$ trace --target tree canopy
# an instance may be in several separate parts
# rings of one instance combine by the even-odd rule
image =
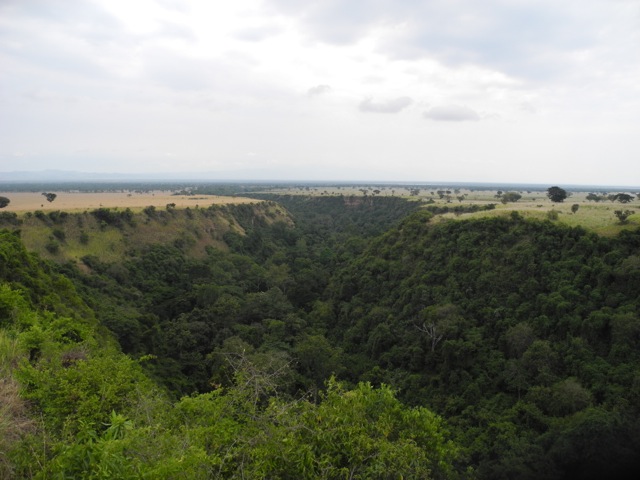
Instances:
[[[512,202],[516,202],[522,198],[521,194],[517,192],[506,192],[502,194],[501,198],[501,202],[504,204]]]
[[[547,195],[549,199],[553,202],[557,202],[558,203],[562,202],[566,199],[568,195],[567,191],[557,186],[553,186],[547,189]]]
[[[619,193],[612,196],[612,201],[617,201],[621,203],[627,203],[631,202],[634,198],[632,195],[624,193]]]
[[[42,195],[45,196],[45,197],[48,202],[52,202],[57,198],[57,194],[55,193],[43,192]]]
[[[101,248],[121,229],[132,235],[146,223],[158,234],[147,244],[132,243],[120,255],[82,257],[80,263],[49,263],[26,251],[20,240],[25,230],[0,231],[0,372],[0,400],[0,435],[0,478],[392,478],[622,478],[640,468],[640,380],[640,230],[628,230],[615,237],[600,237],[582,229],[511,215],[458,221],[433,218],[441,213],[475,211],[471,205],[426,206],[386,196],[318,197],[260,195],[270,200],[261,204],[187,210],[60,212],[32,216],[39,230],[60,243],[60,248]],[[216,233],[216,244],[193,254],[189,246]],[[215,210],[226,220],[205,230],[199,222]],[[182,236],[162,239],[162,228],[182,231]],[[81,243],[82,233],[89,234],[88,247]]]

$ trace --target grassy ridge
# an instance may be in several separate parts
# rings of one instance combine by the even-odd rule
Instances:
[[[170,244],[180,248],[193,257],[202,257],[209,247],[226,249],[225,234],[232,232],[243,235],[245,231],[234,216],[234,205],[222,206],[215,205],[208,208],[162,208],[148,207],[139,211],[115,208],[111,209],[103,208],[77,213],[54,211],[46,213],[42,211],[30,212],[12,221],[0,219],[0,227],[20,230],[22,240],[28,250],[36,252],[45,258],[61,262],[69,261],[78,262],[84,257],[92,256],[103,262],[112,262],[122,258],[129,251],[153,244]],[[272,202],[256,202],[242,207],[249,209],[252,214],[268,223],[279,221],[290,223],[290,219],[284,210]]]

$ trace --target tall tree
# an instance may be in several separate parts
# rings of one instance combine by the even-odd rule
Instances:
[[[628,203],[632,201],[633,200],[633,196],[625,193],[620,193],[613,195],[613,201],[617,201],[621,203]]]
[[[568,196],[567,191],[557,186],[551,186],[547,191],[547,195],[549,199],[553,202],[563,202]]]

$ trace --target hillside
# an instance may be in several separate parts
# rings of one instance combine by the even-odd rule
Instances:
[[[227,339],[226,348],[239,347],[233,356],[227,349],[225,366],[229,371],[224,387],[208,381],[197,394],[193,389],[200,379],[195,372],[170,370],[171,360],[183,369],[192,351],[183,341],[194,342],[194,330],[179,334],[166,323],[153,326],[160,337],[145,332],[139,337],[153,354],[133,357],[121,353],[102,321],[112,305],[123,302],[122,311],[130,313],[119,319],[126,328],[134,329],[135,315],[150,305],[156,310],[145,314],[151,319],[183,324],[178,312],[188,305],[178,300],[188,292],[202,307],[232,305],[240,299],[273,297],[264,284],[252,284],[246,273],[259,268],[247,257],[208,249],[209,262],[219,270],[209,272],[205,263],[187,259],[176,246],[157,244],[127,254],[104,271],[94,267],[89,275],[80,272],[69,262],[60,274],[56,266],[27,251],[16,232],[0,231],[0,478],[113,478],[124,479],[297,478],[374,478],[391,471],[412,478],[447,478],[457,475],[458,448],[451,442],[444,421],[425,408],[409,408],[399,402],[391,388],[363,383],[350,387],[330,378],[320,401],[311,401],[305,396],[290,396],[287,385],[292,374],[282,354],[257,351],[237,337]],[[251,209],[239,210],[235,218],[249,226],[282,229],[285,223],[272,227]],[[84,301],[102,292],[96,304],[108,299],[112,303],[94,313]],[[176,399],[177,390],[179,377],[188,382],[191,395]],[[182,364],[170,358],[169,346],[182,356]],[[157,379],[171,390],[152,381],[147,373],[155,371]],[[129,270],[133,278],[115,279]],[[192,283],[187,291],[177,279]],[[256,279],[264,282],[263,272],[256,271]],[[253,315],[264,314],[258,304]],[[82,290],[79,295],[69,278]],[[201,357],[202,367],[211,360]]]
[[[520,216],[431,224],[429,213],[418,213],[371,243],[365,252],[334,275],[327,295],[332,314],[328,320],[329,338],[347,353],[344,372],[349,378],[388,383],[399,389],[401,398],[412,404],[429,405],[459,428],[459,442],[468,446],[479,475],[486,478],[601,478],[609,474],[619,479],[636,470],[640,448],[640,354],[640,231],[624,232],[615,239],[602,238],[581,229],[527,220]]]
[[[225,236],[234,233],[242,235],[245,231],[236,218],[249,215],[256,221],[266,225],[281,221],[289,225],[292,221],[285,210],[274,203],[257,201],[250,203],[243,201],[238,204],[212,205],[206,208],[176,208],[173,203],[161,208],[150,206],[135,211],[129,208],[98,208],[77,212],[58,210],[28,212],[19,216],[11,212],[1,212],[0,227],[20,229],[23,242],[30,251],[38,252],[42,256],[60,263],[71,261],[78,263],[84,256],[90,256],[102,261],[110,262],[120,260],[130,251],[156,244],[176,245],[190,257],[204,257],[207,247],[226,249]]]
[[[190,212],[178,209],[136,213],[110,211],[115,220],[93,213],[68,215],[61,221],[33,216],[16,225],[25,239],[64,230],[58,253],[41,250],[55,265],[27,253],[16,234],[5,232],[2,276],[5,307],[3,347],[17,357],[11,374],[13,391],[21,384],[24,405],[6,418],[33,418],[46,412],[54,446],[40,460],[49,472],[80,472],[84,453],[90,450],[101,469],[112,451],[123,467],[120,478],[182,478],[178,473],[186,461],[187,478],[265,478],[387,478],[390,471],[409,478],[627,478],[637,470],[640,447],[640,231],[629,230],[611,238],[546,221],[530,220],[514,212],[507,217],[449,221],[419,208],[419,203],[396,198],[303,197],[259,195],[265,202]],[[68,436],[80,427],[63,406],[72,397],[87,408],[104,378],[114,378],[108,369],[118,372],[123,397],[114,409],[108,401],[89,420],[85,437]],[[91,238],[86,248],[117,237],[114,249],[103,254],[103,247],[79,254],[78,217]],[[53,339],[41,355],[32,356],[31,338]],[[58,326],[72,324],[86,322],[75,336],[56,334]],[[29,427],[20,446],[24,449],[43,439]],[[84,386],[70,394],[69,374]],[[133,378],[145,388],[127,391]],[[79,356],[82,373],[68,363]],[[13,468],[23,464],[16,449]],[[27,275],[20,265],[33,265]],[[124,354],[113,348],[115,338]]]

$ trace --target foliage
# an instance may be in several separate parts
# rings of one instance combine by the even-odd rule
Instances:
[[[125,224],[129,224],[131,226],[135,226],[134,216],[132,211],[128,208],[122,211],[119,211],[106,208],[99,208],[90,212],[98,221],[102,222],[106,225],[110,225],[121,229]]]
[[[0,196],[0,209],[3,208],[4,208],[10,204],[10,199],[6,197],[2,196]]]
[[[557,202],[558,203],[562,202],[566,199],[568,195],[567,191],[561,188],[556,186],[552,186],[547,189],[547,195],[549,199],[553,202]]]
[[[16,226],[21,224],[21,220],[19,219],[17,214],[13,212],[0,212],[0,224],[16,225]]]
[[[512,202],[516,202],[522,198],[522,194],[515,192],[506,192],[502,194],[501,198],[501,202],[504,204]]]
[[[605,195],[598,195],[594,193],[588,193],[585,200],[598,202],[602,201],[607,200],[607,196]]]
[[[425,210],[430,212],[434,214],[440,214],[453,213],[456,215],[460,215],[466,213],[472,213],[482,211],[489,211],[495,209],[495,204],[491,203],[484,205],[475,204],[467,205],[458,205],[451,207],[446,205],[442,206],[437,205],[429,206],[425,207]]]
[[[147,211],[135,228],[115,210],[80,217],[43,214],[38,224],[45,238],[58,228],[61,251],[88,229],[92,246],[114,231],[121,235],[171,220],[195,238],[206,236],[203,219],[224,218],[224,223],[207,224],[229,242],[195,255],[173,237],[131,247],[109,260],[91,254],[81,264],[51,265],[26,252],[18,232],[0,232],[0,371],[10,379],[0,389],[7,406],[0,408],[0,428],[11,440],[0,470],[19,478],[313,478],[453,478],[464,475],[485,478],[597,478],[637,471],[640,442],[640,319],[640,232],[631,229],[611,239],[546,221],[531,221],[516,212],[507,217],[460,221],[433,218],[442,211],[421,210],[422,203],[375,195],[352,197],[270,197],[258,207],[241,205],[184,212],[178,208]],[[104,231],[89,230],[91,222],[112,220]],[[477,207],[468,204],[435,208]],[[112,333],[126,354],[117,350]]]
[[[522,476],[563,476],[573,468],[552,453],[550,445],[557,440],[556,420],[592,407],[602,408],[607,415],[621,407],[628,424],[636,422],[638,400],[632,375],[624,378],[612,372],[636,368],[639,358],[615,332],[637,326],[638,292],[631,286],[640,280],[634,261],[639,252],[638,232],[628,233],[615,240],[602,239],[579,229],[571,229],[544,222],[525,221],[521,217],[486,219],[466,222],[418,223],[415,216],[370,244],[367,251],[332,277],[331,298],[337,317],[327,335],[345,351],[346,372],[351,379],[367,378],[391,384],[403,392],[402,399],[413,404],[429,404],[460,428],[458,440],[471,449],[472,458],[476,458],[479,475],[488,478]],[[580,457],[586,471],[602,462],[627,462],[625,442],[638,443],[640,436],[624,434],[605,454]],[[639,339],[634,332],[624,336],[637,348]],[[588,441],[598,444],[595,436]]]
[[[56,193],[52,193],[44,192],[42,194],[46,199],[47,201],[51,203],[52,202],[57,198],[57,194]]]
[[[611,201],[617,201],[621,203],[628,203],[632,201],[634,197],[631,195],[624,193],[619,193],[611,196]]]
[[[635,212],[634,210],[627,209],[625,210],[615,210],[614,213],[615,215],[618,219],[621,224],[623,224],[627,223],[628,219],[628,217],[636,213]]]

